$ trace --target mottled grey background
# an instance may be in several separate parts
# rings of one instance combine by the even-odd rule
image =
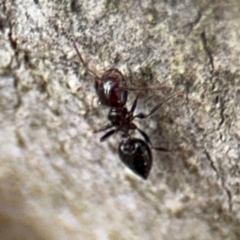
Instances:
[[[240,4],[239,0],[197,1],[153,1],[142,0],[129,1],[105,0],[93,1],[1,0],[0,7],[0,198],[0,239],[74,239],[189,240],[240,239],[240,114]],[[69,41],[72,35],[92,70],[100,74],[113,65],[125,74],[129,86],[136,86],[140,88],[151,87],[142,91],[138,111],[148,112],[150,108],[172,93],[182,90],[183,94],[170,100],[149,120],[138,122],[138,126],[148,133],[154,145],[170,148],[172,153],[153,152],[154,161],[148,181],[141,180],[124,167],[117,156],[119,137],[115,136],[103,143],[98,142],[101,134],[92,134],[95,130],[107,123],[107,109],[97,105],[93,78],[85,73]],[[137,93],[131,91],[129,105]],[[156,89],[165,80],[164,89]]]

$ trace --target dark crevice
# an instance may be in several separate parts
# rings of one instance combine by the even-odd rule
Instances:
[[[210,70],[210,75],[211,75],[209,79],[212,85],[212,90],[216,89],[215,88],[215,85],[213,81],[213,78],[214,68],[215,70],[214,65],[214,59],[211,52],[207,42],[207,39],[204,31],[203,33],[202,31],[201,35],[200,35],[204,50],[205,51],[207,56],[209,60]]]
[[[201,34],[201,38],[203,45],[205,51],[208,57],[210,66],[211,66],[210,72],[211,74],[212,75],[214,71],[214,60],[212,54],[208,45],[207,40],[205,33],[206,32],[202,32]]]
[[[227,187],[223,185],[223,187],[227,195],[228,199],[229,211],[232,212],[232,196],[231,192]]]
[[[224,174],[221,174],[220,177],[221,181],[221,185],[223,189],[224,190],[228,200],[228,206],[230,213],[232,210],[232,194],[228,187],[226,187],[224,176]]]
[[[195,26],[199,23],[202,17],[202,14],[199,10],[197,16],[194,21],[189,23],[186,25],[184,26],[187,27],[189,28],[188,34],[187,32],[187,36],[193,31],[194,27]]]
[[[211,76],[210,77],[210,81],[212,84],[212,90],[214,90],[215,86],[214,81],[213,83],[214,71],[214,59],[212,55],[211,51],[208,45],[207,40],[205,33],[204,31],[201,35],[202,45],[203,43],[204,50],[206,53],[208,57],[209,61],[210,68],[210,72]],[[221,127],[225,120],[224,112],[225,110],[225,105],[223,100],[221,97],[217,100],[219,100],[220,106],[220,120],[218,126],[218,130]]]
[[[210,166],[216,174],[217,176],[217,178],[219,178],[219,174],[217,169],[216,166],[215,166],[213,161],[207,149],[205,148],[207,147],[204,147],[204,151],[206,155],[208,162],[209,160]]]
[[[6,0],[2,0],[2,3],[1,1],[0,6],[2,6],[3,12],[6,12],[6,8],[7,10],[6,5]]]
[[[220,128],[224,122],[225,120],[224,113],[225,109],[225,105],[222,99],[220,97],[220,117],[221,119],[218,125],[218,129],[220,129]]]
[[[14,107],[16,109],[17,109],[21,106],[22,102],[22,100],[18,90],[19,78],[18,79],[17,75],[14,74],[13,78],[14,76],[14,86],[16,90],[17,101]]]
[[[79,13],[81,10],[80,6],[78,2],[79,1],[73,0],[71,0],[70,3],[70,9],[72,13]]]
[[[220,174],[215,165],[214,164],[214,163],[208,151],[205,146],[205,150],[204,151],[206,155],[208,162],[209,160],[210,166],[216,174],[218,179],[219,178],[221,181],[221,185],[223,189],[226,194],[228,201],[228,208],[231,213],[232,209],[232,195],[230,190],[225,186],[225,182],[223,174]]]
[[[12,33],[12,26],[10,22],[9,26],[10,30],[8,34],[8,38],[11,45],[11,46],[16,53],[17,47],[17,43],[16,39],[13,38]]]

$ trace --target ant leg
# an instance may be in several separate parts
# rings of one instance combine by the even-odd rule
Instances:
[[[99,129],[94,131],[94,133],[96,133],[104,131],[114,126],[111,125],[113,124],[108,124]]]
[[[171,152],[172,151],[166,148],[158,147],[150,147],[153,149],[159,151],[167,152]]]
[[[104,141],[116,132],[116,129],[114,129],[110,131],[103,135],[100,139],[101,143],[102,142]]]
[[[72,43],[75,50],[78,56],[80,61],[87,72],[94,77],[98,79],[100,78],[93,72],[89,69],[86,63],[86,61],[85,63],[78,49],[74,39],[72,37],[71,39]]]
[[[132,123],[133,129],[137,129],[139,132],[143,137],[146,142],[150,145],[151,145],[151,143],[150,139],[146,133],[140,129],[133,123],[133,125]]]
[[[140,94],[138,94],[135,99],[132,105],[130,112],[131,113],[133,114],[136,108],[138,99]]]
[[[147,134],[143,131],[141,129],[137,128],[137,129],[141,135],[142,135],[146,142],[150,145],[152,145],[150,139]]]
[[[153,114],[165,103],[172,98],[182,92],[178,92],[174,94],[167,98],[163,101],[159,103],[147,114],[143,113],[140,113],[134,116],[133,118],[137,118],[142,119],[147,118]]]
[[[140,129],[135,125],[136,128],[143,137],[146,142],[150,145],[152,149],[159,151],[167,152],[171,152],[171,150],[167,149],[168,148],[158,147],[153,147],[150,140],[148,136],[145,132]]]

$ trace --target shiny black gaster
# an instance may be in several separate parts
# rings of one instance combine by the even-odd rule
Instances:
[[[150,172],[152,164],[152,156],[151,151],[148,145],[145,141],[136,138],[132,138],[126,142],[121,142],[118,149],[118,153],[120,158],[123,163],[135,173],[144,179],[148,179],[147,178]]]

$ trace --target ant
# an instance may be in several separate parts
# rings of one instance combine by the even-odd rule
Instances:
[[[147,134],[136,126],[133,122],[134,119],[144,119],[149,117],[159,109],[162,105],[176,94],[171,95],[171,96],[155,106],[148,114],[142,113],[134,114],[138,102],[139,94],[136,97],[131,107],[130,112],[125,106],[127,101],[129,88],[127,88],[126,80],[121,72],[117,68],[112,68],[108,70],[100,77],[90,70],[84,61],[75,43],[74,39],[71,39],[74,48],[83,66],[87,72],[95,78],[95,87],[96,93],[101,104],[110,108],[108,115],[108,119],[110,123],[95,132],[100,132],[108,130],[100,139],[101,143],[104,141],[115,133],[121,133],[121,141],[118,148],[118,154],[122,162],[137,175],[146,180],[150,172],[152,164],[152,156],[150,147],[155,150],[168,152],[170,150],[163,148],[158,148],[152,147],[150,140]],[[142,136],[144,140],[136,138],[132,138],[129,133],[130,130],[137,130]]]

